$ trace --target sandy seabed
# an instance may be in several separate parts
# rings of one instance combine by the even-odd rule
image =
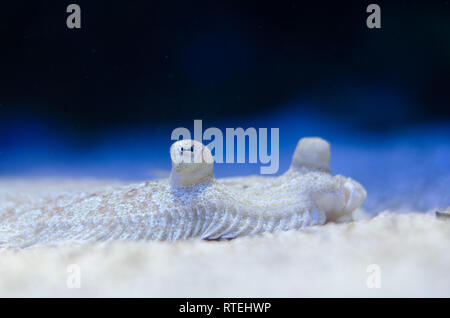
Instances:
[[[173,243],[153,242],[115,242],[84,245],[66,244],[58,246],[39,246],[25,250],[13,249],[0,249],[0,296],[42,296],[71,297],[88,296],[179,297],[269,297],[352,296],[384,297],[399,296],[412,297],[421,296],[450,297],[450,252],[450,222],[422,214],[402,214],[384,213],[372,219],[342,224],[330,224],[319,227],[313,227],[301,232],[285,232],[218,242],[191,240]],[[80,271],[80,288],[67,288],[71,275],[67,270],[70,264],[78,264]],[[378,264],[380,271],[380,288],[367,288],[373,272],[367,272],[369,264]]]

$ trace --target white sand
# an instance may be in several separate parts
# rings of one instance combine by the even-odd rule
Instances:
[[[107,244],[83,245],[68,244],[57,247],[36,247],[26,250],[0,250],[0,296],[46,296],[69,297],[88,296],[185,297],[238,297],[367,296],[371,297],[392,296],[439,296],[450,297],[450,222],[437,219],[430,215],[418,214],[397,215],[390,213],[385,213],[373,219],[343,224],[330,224],[320,227],[314,227],[302,232],[286,232],[220,242],[209,242],[193,240],[174,243],[148,242],[116,242]],[[68,273],[66,267],[71,264],[78,264],[80,268],[81,288],[67,288]],[[380,268],[380,288],[368,288],[366,282],[371,274],[366,272],[368,264],[377,264]]]

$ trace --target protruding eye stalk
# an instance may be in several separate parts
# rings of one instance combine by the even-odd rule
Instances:
[[[214,160],[209,149],[200,142],[193,140],[180,140],[173,144],[170,151],[172,161],[171,184],[174,185],[183,185],[183,186],[196,184],[213,178],[213,166]]]
[[[295,151],[293,157],[291,166],[296,168],[305,167],[316,169],[321,169],[329,172],[330,166],[329,167],[330,157],[330,144],[325,140],[321,138],[317,137],[308,137],[306,138],[302,138],[298,143]]]

